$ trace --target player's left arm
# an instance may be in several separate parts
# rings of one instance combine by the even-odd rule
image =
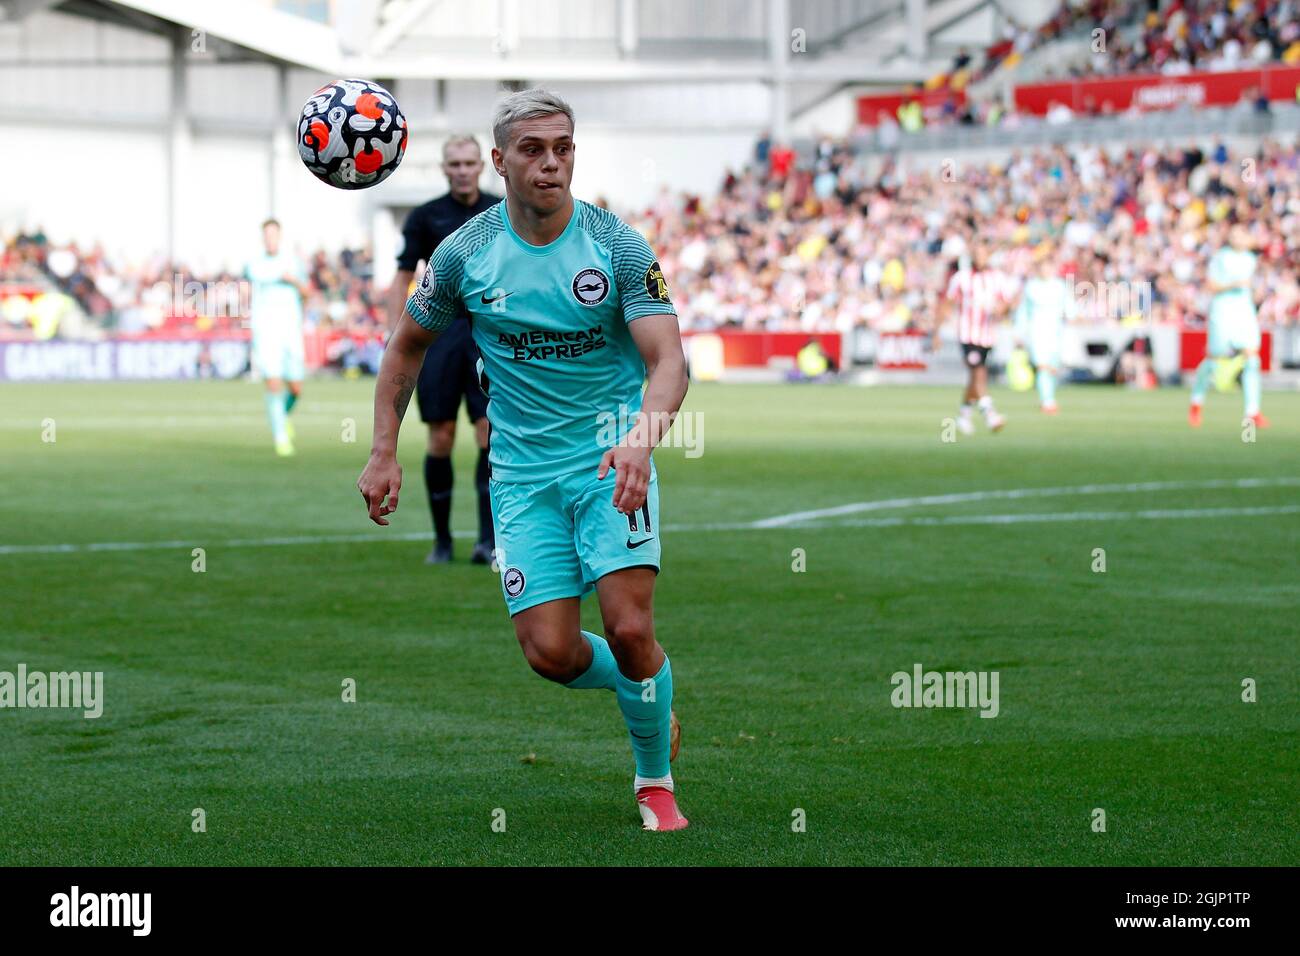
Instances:
[[[611,251],[622,314],[647,371],[647,383],[638,420],[617,447],[605,451],[598,468],[598,479],[603,479],[613,467],[616,478],[612,503],[623,513],[632,513],[644,505],[651,475],[650,455],[672,426],[688,387],[685,358],[677,319],[662,271],[646,239],[633,228],[626,227],[616,236]]]
[[[305,302],[310,292],[309,279],[306,270],[301,263],[295,263],[294,267],[281,277],[281,281],[294,289]]]
[[[1029,308],[1028,295],[1023,294],[1012,316],[1012,333],[1016,347],[1023,348],[1030,336]]]
[[[1017,303],[1022,286],[1013,274],[1003,271],[998,274],[996,299],[997,303],[997,311],[995,315],[1001,320],[1010,319]]]
[[[1066,325],[1080,321],[1080,309],[1077,300],[1070,292],[1069,288],[1065,287],[1063,291],[1064,307],[1064,321]],[[1064,286],[1064,280],[1056,280]]]
[[[613,500],[615,507],[625,514],[634,512],[644,505],[650,479],[650,455],[672,427],[688,388],[685,357],[676,314],[665,313],[644,316],[631,323],[629,329],[647,370],[647,384],[637,421],[618,446],[606,451],[600,462],[598,478],[603,479],[612,466],[616,476]]]
[[[1213,295],[1239,290],[1249,289],[1249,281],[1233,276],[1229,273],[1221,250],[1212,257],[1207,268],[1207,286]]]

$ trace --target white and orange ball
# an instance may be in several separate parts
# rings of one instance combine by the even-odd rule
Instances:
[[[406,120],[391,93],[377,84],[363,79],[342,79],[318,89],[303,106],[297,128],[297,138],[299,154],[307,168],[323,182],[340,189],[364,189],[380,183],[394,172],[404,156],[408,137]]]

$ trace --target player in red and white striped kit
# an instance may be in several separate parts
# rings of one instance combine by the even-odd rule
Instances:
[[[970,261],[964,263],[950,278],[945,297],[945,321],[956,309],[958,338],[969,377],[956,425],[963,434],[972,434],[971,409],[978,406],[989,428],[996,433],[1004,426],[1005,420],[997,411],[987,391],[987,360],[995,341],[994,324],[1003,316],[1014,299],[1014,281],[1009,275],[989,267],[989,251],[986,245],[977,242],[972,248]]]

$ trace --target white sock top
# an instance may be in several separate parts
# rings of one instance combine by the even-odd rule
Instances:
[[[634,781],[634,791],[638,791],[644,787],[653,786],[663,787],[672,793],[673,790],[673,779],[670,772],[667,776],[656,778],[646,778],[636,774]]]

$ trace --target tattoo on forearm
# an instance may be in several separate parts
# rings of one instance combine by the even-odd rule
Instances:
[[[402,373],[398,373],[393,376],[392,381],[398,387],[398,391],[393,400],[393,407],[399,422],[403,419],[411,397],[416,386],[416,378]]]

